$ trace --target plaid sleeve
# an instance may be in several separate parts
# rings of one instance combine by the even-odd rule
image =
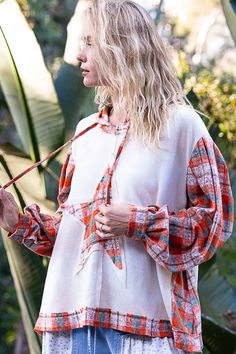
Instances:
[[[233,226],[233,201],[228,172],[226,164],[219,150],[212,140],[207,137],[203,137],[197,143],[193,151],[188,167],[186,179],[186,186],[188,201],[188,207],[176,213],[169,212],[167,204],[161,207],[157,206],[140,207],[132,206],[131,211],[127,236],[138,240],[142,240],[147,251],[156,262],[172,272],[181,271],[191,268],[211,258],[219,247],[230,237]]]
[[[39,206],[33,204],[25,208],[24,213],[19,215],[19,219],[17,227],[14,233],[8,235],[9,238],[12,239],[25,246],[37,254],[50,257],[53,249],[61,220],[61,216],[53,216],[41,213]],[[65,162],[63,165],[59,185],[59,191],[58,200],[60,205],[67,200],[70,190],[70,185],[74,170],[74,165],[70,149]]]
[[[60,223],[61,219],[61,216],[57,217],[41,213],[38,205],[33,204],[25,208],[24,213],[19,215],[19,219],[17,227],[14,233],[8,235],[9,238],[14,240],[21,244],[22,244],[34,252],[40,255],[50,257],[52,252],[55,241]]]

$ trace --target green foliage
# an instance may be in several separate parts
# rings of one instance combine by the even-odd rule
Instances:
[[[221,2],[227,23],[233,39],[236,45],[236,25],[235,27],[236,19],[236,1],[234,0],[221,0]]]
[[[10,272],[9,271],[9,267],[1,236],[0,239],[0,274],[1,278],[0,285],[0,311],[1,315],[0,328],[0,353],[6,354],[12,352],[13,347],[16,334],[17,327],[20,317],[19,309],[17,305],[17,299],[15,289]],[[1,340],[4,338],[6,340]]]
[[[217,262],[219,269],[221,273],[227,281],[232,288],[236,289],[236,269],[235,262],[236,248],[236,244],[235,240],[231,239],[230,239],[225,246],[218,251],[217,256]],[[236,326],[235,329],[236,331]]]
[[[41,1],[30,0],[26,1],[24,0],[17,0],[20,5],[22,10],[24,14],[35,34],[39,42],[44,53],[44,55],[48,63],[52,63],[56,57],[62,57],[65,43],[66,39],[66,26],[72,14],[72,10],[77,2],[73,0],[69,1],[52,0],[54,1],[40,0]]]
[[[209,118],[203,117],[203,118],[213,139],[219,147],[225,158],[229,163],[236,167],[236,81],[234,76],[223,74],[220,76],[214,74],[214,63],[208,68],[201,66],[192,69],[189,63],[189,60],[183,52],[179,52],[179,76],[184,86],[185,93],[195,108],[207,116]]]
[[[202,310],[202,317],[203,321],[202,325],[203,329],[203,336],[204,344],[209,350],[211,354],[219,354],[224,353],[231,354],[236,353],[236,267],[235,261],[236,251],[236,239],[234,234],[232,238],[228,240],[224,246],[218,250],[215,256],[209,261],[202,264],[199,269],[199,292]],[[231,184],[234,196],[234,199],[236,196],[236,172],[230,167]]]
[[[86,88],[83,84],[83,80],[79,69],[70,65],[66,63],[62,64],[54,83],[60,104],[65,118],[66,134],[66,139],[71,137],[74,133],[78,121],[96,111],[96,108],[94,102],[94,90]]]
[[[0,79],[2,88],[22,142],[24,146],[24,151],[29,154],[34,161],[38,161],[41,155],[50,151],[63,142],[64,125],[64,121],[51,77],[45,66],[41,51],[17,4],[14,1],[10,2],[4,2],[0,6],[0,21],[1,25],[0,32]],[[11,18],[15,21],[14,28],[11,25]],[[19,52],[19,45],[21,49]]]
[[[7,233],[2,230],[2,234],[5,248],[7,252],[8,259],[16,290],[29,346],[31,353],[38,354],[40,353],[40,339],[33,330],[34,325],[38,315],[45,278],[46,274],[46,270],[41,258],[30,252],[27,249],[8,239]],[[31,174],[31,178],[27,176],[23,184],[19,183],[18,186],[14,185],[10,189],[21,207],[22,210],[25,205],[25,200],[32,201],[30,200],[37,198],[39,205],[43,203],[45,208],[50,206],[49,202],[46,203],[43,198],[45,195],[43,186],[38,171],[34,170]],[[32,163],[30,160],[11,147],[11,149],[4,150],[4,157],[0,156],[1,165],[0,166],[0,178],[3,183],[7,179],[11,179],[13,174],[16,175],[23,168]],[[37,189],[35,192],[35,186],[37,184]],[[5,149],[3,145],[1,149]]]
[[[18,147],[24,147],[24,151],[31,155],[32,159],[38,160],[41,155],[34,151],[48,152],[61,145],[64,119],[61,114],[61,109],[58,104],[52,79],[47,73],[41,55],[34,37],[23,21],[22,16],[12,1],[10,5],[6,2],[0,5],[1,25],[5,25],[2,30],[2,39],[0,47],[1,54],[0,59],[0,79],[5,98],[14,119],[21,143]],[[31,353],[35,354],[40,352],[40,339],[33,330],[39,311],[46,271],[47,262],[42,262],[42,258],[37,256],[23,247],[8,239],[6,233],[3,232],[3,238],[22,314],[28,342]],[[20,180],[14,188],[10,187],[9,191],[13,193],[23,209],[26,200],[27,205],[35,202],[41,207],[43,212],[51,214],[55,211],[56,204],[48,201],[47,197],[55,202],[58,188],[58,181],[61,168],[61,162],[66,151],[42,166],[39,171],[35,170]],[[61,75],[57,75],[56,88],[62,109],[66,117],[66,121],[70,138],[79,119],[89,112],[89,107],[93,107],[92,100],[89,90],[81,92],[82,86],[82,80],[79,70],[64,63],[61,69]],[[33,163],[30,159],[12,146],[0,144],[1,148],[0,164],[0,179],[3,184]],[[5,322],[6,327],[4,333],[12,333],[13,340],[18,317],[11,323]],[[11,23],[11,16],[15,15],[15,26],[13,30]],[[17,46],[21,40],[22,51],[17,50]],[[79,100],[79,104],[73,104],[79,96],[84,104]],[[27,6],[22,1],[23,10],[27,12]],[[36,73],[28,75],[28,67]],[[67,73],[65,84],[64,69]],[[7,348],[7,344],[3,339],[3,345]],[[25,35],[20,35],[21,31],[25,31]],[[16,42],[16,32],[19,37]],[[47,76],[42,76],[43,71]],[[41,94],[37,89],[41,88]],[[8,290],[4,289],[4,295]],[[3,353],[7,354],[7,349]]]
[[[234,198],[236,198],[236,87],[236,82],[235,77],[228,74],[216,75],[214,70],[216,63],[212,62],[210,67],[198,66],[191,65],[191,55],[187,56],[183,50],[179,50],[179,62],[178,73],[183,85],[186,95],[196,109],[204,114],[202,117],[213,139],[220,149],[229,165],[230,177]],[[236,265],[235,261],[236,255],[236,236],[234,231],[233,236],[217,253],[211,260],[201,265],[199,271],[199,292],[202,310],[202,317],[203,337],[205,348],[212,354],[220,354],[224,353],[231,354],[236,353]]]

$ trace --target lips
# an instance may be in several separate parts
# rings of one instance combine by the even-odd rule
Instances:
[[[82,75],[86,74],[90,71],[82,68],[81,68],[80,68]]]
[[[82,73],[81,73],[83,77],[88,76],[86,75],[90,72],[88,71],[82,71]]]

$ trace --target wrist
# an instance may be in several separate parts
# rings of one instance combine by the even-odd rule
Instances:
[[[18,227],[20,218],[20,212],[18,212],[17,216],[15,218],[15,222],[10,225],[9,226],[7,230],[9,233],[10,234],[11,234],[15,233]]]

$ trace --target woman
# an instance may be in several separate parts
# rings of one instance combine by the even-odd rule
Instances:
[[[80,62],[84,85],[88,87],[96,87],[96,98],[101,108],[99,112],[88,117],[79,122],[75,133],[84,132],[83,136],[74,142],[62,170],[58,200],[61,214],[57,217],[42,214],[36,204],[27,207],[24,214],[18,214],[18,209],[10,194],[1,189],[2,208],[1,225],[10,232],[9,237],[42,255],[51,256],[40,313],[34,330],[43,335],[43,353],[95,353],[99,354],[116,353],[170,353],[201,352],[202,348],[200,307],[197,292],[197,266],[212,257],[215,252],[230,236],[233,223],[233,204],[226,165],[218,149],[213,142],[199,116],[185,101],[181,86],[173,70],[161,40],[150,17],[143,8],[131,1],[94,0],[88,2],[85,10],[81,15],[81,50],[77,58]]]

